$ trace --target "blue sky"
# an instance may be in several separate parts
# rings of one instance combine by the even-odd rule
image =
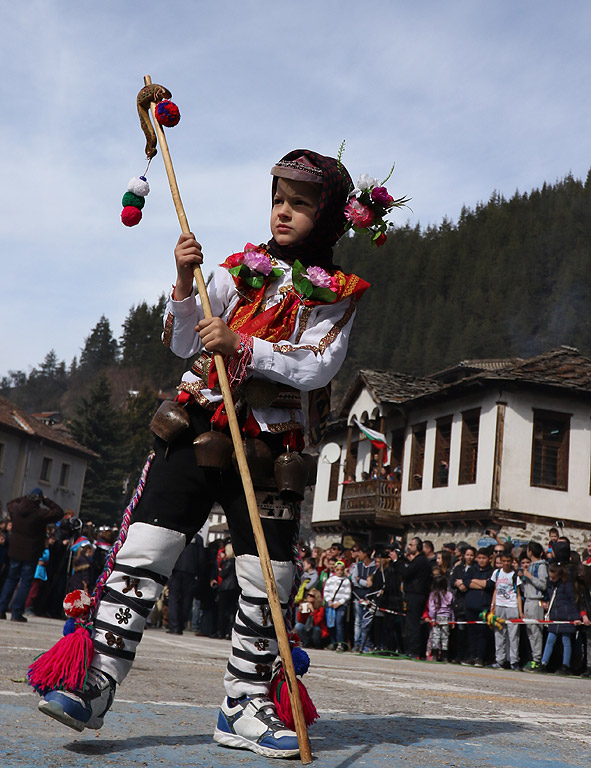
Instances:
[[[395,160],[396,168],[388,187],[395,196],[410,195],[412,210],[397,213],[394,221],[437,225],[446,216],[456,221],[463,204],[473,207],[496,190],[508,197],[571,173],[584,180],[590,167],[589,142],[591,123],[587,94],[591,77],[589,49],[591,5],[585,1],[513,0],[418,0],[414,3],[391,0],[274,0],[174,0],[138,3],[75,0],[22,0],[0,5],[0,62],[5,86],[0,196],[1,328],[0,375],[37,366],[52,348],[69,365],[102,313],[109,318],[116,337],[131,306],[145,300],[153,304],[175,279],[173,252],[179,229],[160,155],[154,159],[148,176],[151,186],[141,224],[129,230],[120,223],[120,201],[129,178],[145,170],[144,145],[134,104],[145,73],[169,88],[183,115],[180,125],[166,133],[189,222],[204,248],[206,272],[247,242],[268,239],[269,167],[288,150],[302,146],[333,156],[346,138],[345,163],[354,179],[362,172],[382,178]]]

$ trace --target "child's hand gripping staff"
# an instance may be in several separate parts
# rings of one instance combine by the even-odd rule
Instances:
[[[216,350],[213,356],[244,491],[266,588],[281,659],[285,673],[299,746],[301,762],[307,764],[312,762],[311,750],[290,647],[274,575],[255,496],[254,488],[244,449],[240,430],[233,403],[231,391],[222,353]],[[191,234],[181,199],[164,132],[156,117],[156,104],[152,101],[150,108],[181,230],[188,237],[179,240],[176,251],[181,251],[181,260],[184,265],[184,278],[178,277],[184,283],[191,271],[195,280],[204,314],[199,330],[205,345],[231,355],[236,349],[236,335],[218,318],[214,318],[200,266],[202,259],[200,246]],[[143,79],[146,86],[153,84],[149,75]],[[176,254],[178,268],[180,255]]]

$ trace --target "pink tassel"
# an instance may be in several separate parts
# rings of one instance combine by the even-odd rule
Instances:
[[[78,626],[75,631],[63,637],[51,648],[39,657],[29,666],[28,677],[30,685],[42,696],[50,690],[61,689],[73,691],[82,689],[94,652],[94,646],[88,630],[85,626]]]
[[[276,707],[277,714],[281,721],[291,730],[295,730],[295,725],[290,701],[288,688],[285,682],[283,669],[272,681],[270,691],[270,697]],[[298,679],[298,685],[302,706],[304,718],[307,727],[311,725],[320,717],[310,697],[304,684]]]

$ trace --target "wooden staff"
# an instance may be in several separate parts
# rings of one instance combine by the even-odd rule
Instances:
[[[216,368],[245,495],[258,554],[260,561],[273,622],[278,641],[279,651],[285,673],[298,741],[302,765],[312,763],[311,750],[288,637],[267,545],[256,500],[253,484],[245,453],[223,357],[220,353],[214,353],[213,357]],[[160,146],[177,215],[183,233],[191,233],[181,199],[164,131],[156,118],[156,104],[152,101],[151,108],[154,125]],[[194,269],[194,275],[205,318],[209,318],[213,316],[206,286],[200,266],[196,265]],[[147,74],[144,78],[145,85],[152,85],[151,77]]]

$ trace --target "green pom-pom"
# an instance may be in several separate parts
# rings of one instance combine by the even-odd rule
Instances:
[[[122,204],[124,207],[128,206],[132,206],[137,208],[141,210],[145,204],[145,198],[128,191],[123,196],[122,200]]]

